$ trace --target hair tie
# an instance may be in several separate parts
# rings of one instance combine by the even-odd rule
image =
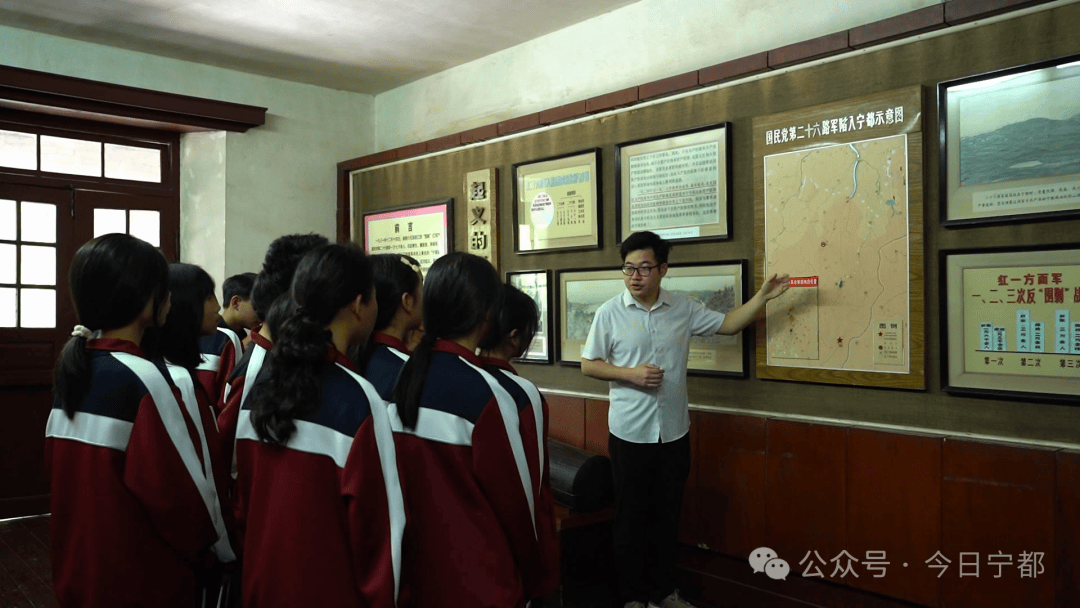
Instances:
[[[101,333],[100,331],[93,331],[82,325],[76,325],[71,334],[72,337],[80,337],[88,340],[92,339],[96,339],[100,337]]]

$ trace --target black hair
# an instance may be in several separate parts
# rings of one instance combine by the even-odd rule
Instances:
[[[128,325],[140,315],[148,301],[153,301],[152,308],[155,321],[160,307],[168,295],[169,270],[167,261],[159,251],[147,242],[125,234],[114,233],[101,236],[82,245],[74,255],[69,272],[69,282],[72,299],[80,323],[92,331],[116,329]],[[61,353],[55,371],[55,394],[69,418],[73,418],[76,411],[90,389],[91,372],[85,337],[71,337]]]
[[[143,348],[150,357],[165,360],[193,372],[202,361],[199,343],[206,299],[214,295],[215,283],[208,273],[197,265],[176,262],[169,264],[169,290],[171,294],[171,307],[164,324],[160,327],[148,330],[143,341]]]
[[[668,258],[671,247],[670,243],[653,232],[649,231],[640,231],[632,234],[623,241],[620,247],[620,254],[624,263],[627,256],[634,251],[646,249],[651,249],[658,264],[667,264]]]
[[[257,274],[252,272],[247,272],[234,275],[227,278],[223,283],[222,302],[222,307],[227,307],[231,301],[232,297],[238,296],[245,301],[251,299],[251,294]]]
[[[398,413],[405,427],[411,429],[415,427],[427,374],[433,357],[433,347],[436,339],[453,339],[467,335],[489,318],[493,322],[498,319],[502,296],[502,283],[496,270],[487,260],[472,254],[456,252],[438,258],[431,267],[425,280],[423,293],[424,301],[423,314],[425,333],[419,344],[402,369],[393,392],[393,400],[398,406]]]
[[[403,295],[416,293],[417,289],[422,286],[419,262],[410,256],[398,254],[378,254],[369,256],[371,264],[378,305],[378,313],[372,331],[377,331],[387,328],[392,322],[400,306]],[[350,357],[360,370],[365,370],[377,344],[370,338],[363,346],[350,349]]]
[[[310,232],[310,234],[295,234],[282,236],[272,242],[267,251],[262,268],[252,288],[252,305],[256,314],[261,320],[265,320],[273,303],[280,295],[288,290],[298,263],[305,254],[330,242],[325,237]]]
[[[285,445],[296,430],[295,420],[311,414],[320,407],[321,389],[318,377],[325,363],[326,351],[332,340],[332,333],[325,328],[341,309],[360,296],[367,302],[372,295],[372,282],[370,265],[365,254],[355,246],[327,244],[306,254],[297,267],[291,288],[292,298],[296,305],[295,313],[280,327],[280,335],[274,335],[275,346],[268,357],[267,378],[252,387],[252,424],[261,441],[275,445]]]
[[[518,330],[518,336],[522,340],[521,344],[526,347],[530,344],[537,331],[539,323],[539,312],[538,307],[534,299],[513,285],[505,284],[503,288],[503,299],[498,317],[487,337],[479,345],[481,349],[489,350],[499,347],[505,342],[513,330]]]
[[[287,291],[277,298],[271,306],[264,323],[270,335],[270,340],[275,340],[281,327],[287,319],[294,315],[297,307],[292,298],[291,292]]]

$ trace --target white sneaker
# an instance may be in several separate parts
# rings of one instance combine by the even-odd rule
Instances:
[[[680,596],[677,590],[676,590],[661,602],[659,606],[650,602],[648,608],[696,608]]]

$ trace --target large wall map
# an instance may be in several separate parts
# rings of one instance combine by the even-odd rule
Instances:
[[[842,370],[905,373],[909,371],[909,232],[907,135],[897,135],[764,156],[765,274],[788,273],[794,278],[788,295],[770,304],[766,333],[768,365]]]

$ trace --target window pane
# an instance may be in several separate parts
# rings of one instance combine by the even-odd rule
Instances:
[[[48,243],[56,243],[56,207],[51,204],[28,202],[23,201],[21,205],[21,240]]]
[[[111,233],[127,233],[126,210],[96,208],[94,211],[94,238]]]
[[[52,247],[29,246],[23,245],[21,249],[21,273],[19,283],[25,285],[56,285],[56,249]]]
[[[16,246],[11,244],[0,244],[0,283],[13,284],[17,284],[16,273]]]
[[[56,293],[54,289],[24,289],[20,289],[20,326],[28,328],[54,328],[56,321]]]
[[[37,169],[37,138],[34,134],[3,130],[0,130],[0,166],[34,170]]]
[[[16,202],[12,200],[0,200],[0,239],[11,240],[16,240]]]
[[[100,177],[102,173],[101,160],[101,142],[56,137],[41,135],[41,170],[46,171]]]
[[[156,247],[160,247],[160,221],[159,212],[155,211],[139,210],[130,210],[130,234],[147,242]]]
[[[112,144],[104,144],[105,160],[105,177],[150,182],[161,182],[161,151],[157,149],[135,147]]]
[[[0,327],[15,327],[17,318],[17,305],[16,294],[17,290],[13,288],[0,288]]]

